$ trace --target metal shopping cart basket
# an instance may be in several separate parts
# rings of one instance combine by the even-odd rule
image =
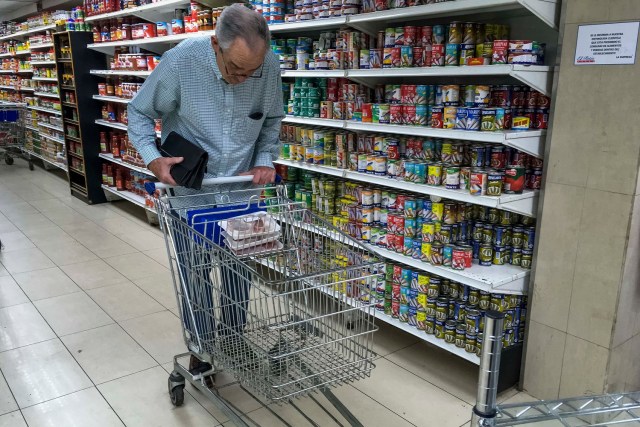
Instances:
[[[4,151],[4,160],[7,165],[12,165],[14,162],[14,156],[23,156],[24,152],[25,136],[25,130],[26,104],[4,102],[0,102],[0,150]],[[24,157],[29,163],[29,168],[33,171],[33,165],[29,157]]]
[[[217,185],[206,192],[188,196],[161,195],[157,204],[157,211],[167,246],[183,326],[184,338],[189,352],[174,357],[174,370],[168,381],[170,397],[175,405],[183,404],[185,379],[205,393],[235,423],[242,426],[259,424],[222,397],[218,386],[207,387],[205,379],[224,370],[231,373],[239,386],[287,425],[270,407],[270,403],[294,403],[293,399],[312,395],[320,391],[351,425],[362,425],[332,393],[329,388],[369,376],[374,366],[372,345],[375,303],[370,293],[382,276],[383,268],[378,259],[357,241],[342,233],[302,206],[287,199],[285,186],[257,188],[251,186],[226,192],[223,185],[252,180],[247,176],[206,180],[204,185]],[[211,365],[207,372],[190,372],[178,360],[191,354]],[[147,188],[150,192],[167,186],[150,183]],[[336,420],[326,408],[326,415]]]

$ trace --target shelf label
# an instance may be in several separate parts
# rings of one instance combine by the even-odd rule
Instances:
[[[578,32],[574,65],[614,65],[635,64],[636,49],[640,22],[624,22],[622,23],[617,23],[590,25],[579,25]]]

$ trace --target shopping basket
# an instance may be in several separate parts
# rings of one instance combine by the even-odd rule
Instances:
[[[328,388],[369,376],[374,366],[373,338],[375,301],[372,297],[376,284],[383,279],[383,267],[379,260],[360,243],[339,231],[304,207],[288,199],[283,185],[225,191],[223,185],[252,180],[251,176],[238,177],[205,180],[208,191],[196,195],[174,196],[163,193],[156,204],[159,221],[164,233],[188,352],[174,357],[174,370],[169,379],[169,392],[175,405],[182,403],[185,378],[209,396],[238,425],[258,424],[224,400],[216,390],[205,387],[205,377],[223,370],[230,372],[241,387],[261,402],[287,402],[320,390],[352,425],[360,425]],[[204,373],[190,373],[178,360],[188,354],[211,364],[211,370]],[[150,193],[166,186],[148,183]]]
[[[0,102],[0,150],[4,151],[4,160],[7,165],[12,165],[14,162],[14,155],[20,156],[24,155],[25,136],[25,126],[24,122],[26,114],[25,104]],[[26,157],[29,163],[29,168],[33,171],[33,165],[30,158]]]

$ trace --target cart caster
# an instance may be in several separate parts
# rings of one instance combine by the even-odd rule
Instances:
[[[13,165],[14,161],[14,159],[13,158],[9,156],[5,156],[5,160],[4,158],[6,164],[10,166],[11,165]]]
[[[174,406],[181,406],[184,402],[184,395],[185,381],[183,376],[175,372],[173,372],[168,379],[168,390],[171,401]]]

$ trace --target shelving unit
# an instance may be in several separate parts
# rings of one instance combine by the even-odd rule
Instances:
[[[47,30],[51,30],[55,28],[55,24],[44,25],[46,26],[35,27],[28,30],[21,31],[0,37],[0,41],[16,39],[20,39],[36,33],[43,32]]]
[[[118,191],[114,186],[113,188],[106,185],[101,185],[102,189],[107,192],[117,196],[145,209],[147,211],[154,214],[157,212],[145,204],[145,198],[134,193],[129,191]]]
[[[152,172],[149,169],[133,165],[129,163],[125,162],[120,159],[114,158],[112,154],[99,153],[99,157],[121,166],[128,168],[135,171],[143,173],[150,176],[150,177],[154,176]]]
[[[91,70],[91,74],[99,76],[107,77],[114,76],[125,76],[140,77],[144,78],[148,77],[151,73],[151,71],[138,71],[116,70]]]
[[[134,46],[154,52],[161,53],[167,50],[171,45],[190,38],[215,35],[215,31],[201,31],[194,33],[187,33],[165,36],[132,40],[127,40],[90,44],[88,47],[106,54],[113,55],[115,48],[122,46]]]
[[[93,99],[101,101],[112,102],[124,104],[128,104],[133,99],[128,99],[112,96],[107,96],[93,95]]]

